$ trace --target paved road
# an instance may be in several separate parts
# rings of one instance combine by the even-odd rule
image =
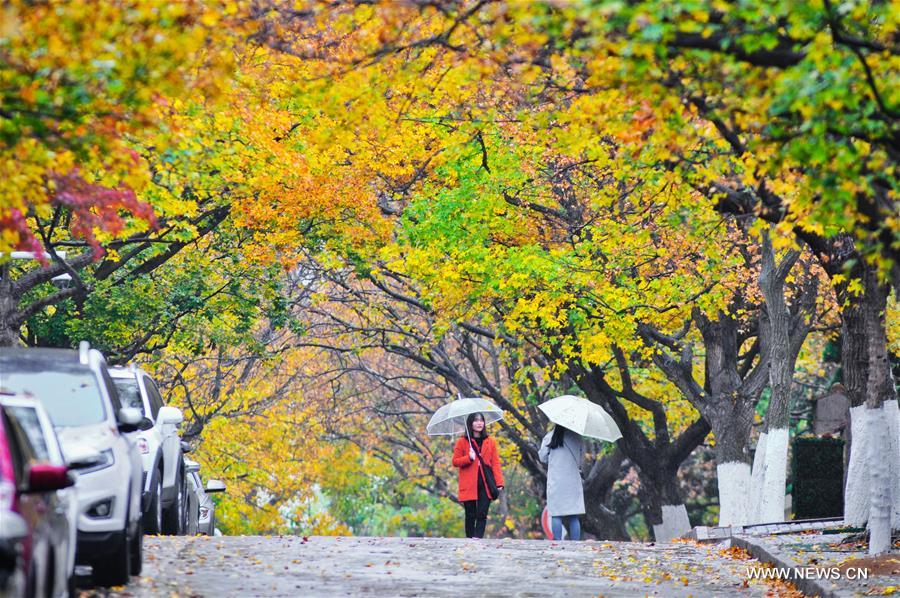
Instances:
[[[383,596],[640,596],[763,596],[772,589],[761,582],[746,583],[746,567],[756,561],[737,561],[722,555],[717,547],[682,543],[658,545],[596,542],[558,543],[535,540],[473,540],[459,539],[312,537],[308,539],[288,537],[206,537],[146,538],[144,574],[114,596],[355,596],[363,594]]]

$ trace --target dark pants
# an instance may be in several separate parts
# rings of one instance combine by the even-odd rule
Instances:
[[[482,483],[478,483],[478,500],[462,501],[465,511],[465,533],[467,538],[483,538],[485,533],[486,523],[490,502]]]

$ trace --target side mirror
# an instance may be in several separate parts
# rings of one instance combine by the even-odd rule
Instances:
[[[120,432],[128,433],[138,431],[143,418],[143,414],[139,409],[131,407],[120,408],[118,415],[118,428]]]
[[[87,469],[99,465],[105,461],[104,456],[99,452],[89,446],[80,444],[70,445],[64,449],[66,463],[70,469]]]
[[[138,429],[141,431],[146,431],[152,429],[154,425],[153,421],[147,417],[143,417],[141,421],[138,425]]]
[[[226,486],[223,482],[219,480],[212,479],[207,482],[205,490],[208,493],[224,492],[226,490]]]
[[[193,450],[190,444],[184,441],[180,442],[182,453],[185,454],[189,453]]]
[[[50,492],[70,487],[75,484],[74,478],[70,475],[67,467],[41,463],[35,463],[29,467],[27,492]]]
[[[165,406],[159,409],[157,417],[158,421],[162,424],[168,424],[177,425],[183,422],[184,419],[182,411],[175,407]]]

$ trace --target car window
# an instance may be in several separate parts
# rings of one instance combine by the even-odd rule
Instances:
[[[36,459],[40,461],[51,461],[51,456],[36,408],[24,406],[5,406],[4,409],[6,413],[10,415],[12,419],[16,420],[27,437],[33,449]]]
[[[143,401],[141,397],[137,379],[133,376],[128,378],[118,378],[112,379],[117,390],[121,404],[125,407],[131,407],[139,409],[143,415],[145,415]]]
[[[8,392],[30,395],[41,401],[55,426],[80,426],[101,423],[106,417],[103,399],[99,388],[97,379],[91,371],[39,371],[15,370],[6,364],[0,379],[0,388]]]
[[[146,376],[144,380],[146,390],[147,390],[153,416],[154,420],[156,419],[160,408],[165,405],[158,390],[153,380]]]
[[[117,414],[123,405],[120,399],[119,394],[111,376],[110,376],[106,367],[101,367],[100,370],[103,381],[108,390],[108,394],[115,413]]]

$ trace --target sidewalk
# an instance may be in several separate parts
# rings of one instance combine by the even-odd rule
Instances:
[[[790,569],[792,577],[789,581],[805,594],[832,597],[900,595],[900,542],[895,542],[892,553],[873,559],[868,556],[866,542],[851,541],[857,530],[849,530],[835,520],[818,520],[733,528],[696,528],[691,535],[700,542],[730,541],[732,545],[746,550],[753,556],[777,569]]]

